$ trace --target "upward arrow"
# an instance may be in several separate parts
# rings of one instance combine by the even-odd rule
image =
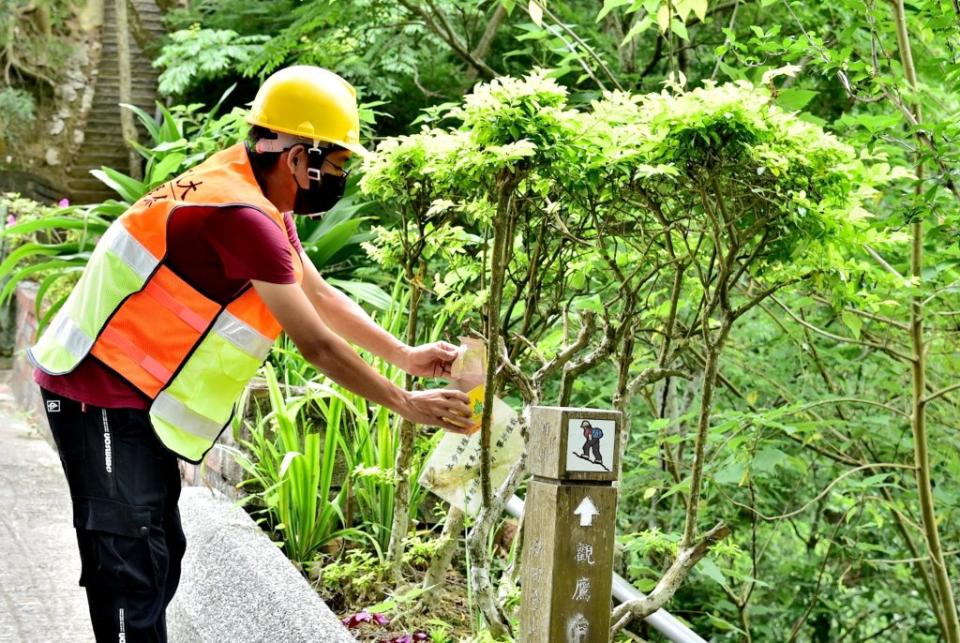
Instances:
[[[580,526],[592,526],[593,517],[600,513],[588,495],[581,502],[573,513],[580,516]]]

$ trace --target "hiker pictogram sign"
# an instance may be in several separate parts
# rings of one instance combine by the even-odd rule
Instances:
[[[619,467],[620,436],[619,427],[620,416],[618,412],[596,409],[557,407],[537,407],[537,415],[531,422],[529,461],[532,474],[541,477],[562,480],[612,482],[616,480]]]
[[[609,472],[614,460],[615,422],[610,420],[583,418],[571,418],[568,422],[568,437],[567,441],[568,449],[566,464],[566,471],[605,471]]]

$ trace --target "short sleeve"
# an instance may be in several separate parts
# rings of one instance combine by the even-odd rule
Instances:
[[[268,215],[251,208],[222,208],[206,221],[206,231],[209,241],[221,260],[226,278],[232,279],[255,280],[279,284],[296,283],[291,252],[291,245],[299,254],[300,244],[291,220],[287,223],[288,215],[284,217],[285,229],[281,229]]]
[[[303,252],[303,248],[297,232],[296,225],[292,215],[290,212],[285,212],[283,215],[284,222],[290,243],[298,255]]]

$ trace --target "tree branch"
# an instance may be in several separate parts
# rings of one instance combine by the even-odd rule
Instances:
[[[934,393],[929,395],[922,399],[922,403],[926,404],[955,390],[960,389],[960,383],[958,383],[939,390]]]
[[[830,339],[840,342],[870,347],[880,350],[905,361],[910,362],[914,360],[913,356],[907,354],[877,343],[859,340],[834,334],[813,325],[798,316],[776,297],[772,295],[771,299],[781,307],[793,320],[817,334]]]
[[[587,346],[590,336],[594,333],[596,316],[593,311],[584,311],[581,316],[581,328],[574,342],[562,350],[551,360],[542,366],[532,377],[533,385],[539,390],[545,380],[559,369],[567,364],[573,357]]]
[[[681,369],[661,368],[653,367],[644,370],[629,382],[627,389],[632,395],[640,388],[670,377],[679,377],[689,380],[694,378],[691,374]]]
[[[399,0],[400,4],[407,10],[421,18],[426,26],[436,35],[446,42],[455,53],[485,78],[491,79],[497,76],[496,72],[481,60],[474,57],[453,31],[442,11],[437,8],[431,0],[426,2],[432,11],[428,11],[415,0]]]
[[[474,48],[470,53],[471,57],[478,61],[483,62],[488,54],[495,36],[499,28],[503,22],[507,14],[504,3],[498,3],[494,12],[487,24],[481,37]],[[467,73],[467,78],[471,80],[475,79],[478,71],[476,67],[471,66]]]
[[[634,618],[644,618],[655,612],[669,601],[693,568],[710,550],[713,546],[731,533],[730,528],[721,522],[706,533],[700,541],[691,547],[681,549],[674,561],[661,578],[651,593],[645,597],[624,603],[613,610],[612,619],[614,623],[611,634],[615,635]]]

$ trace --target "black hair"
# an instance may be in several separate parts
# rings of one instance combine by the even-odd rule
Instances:
[[[247,148],[251,164],[256,175],[262,175],[268,173],[274,169],[279,161],[282,152],[256,152],[256,144],[261,140],[277,139],[277,134],[270,130],[261,126],[255,125],[250,129],[247,139]]]

